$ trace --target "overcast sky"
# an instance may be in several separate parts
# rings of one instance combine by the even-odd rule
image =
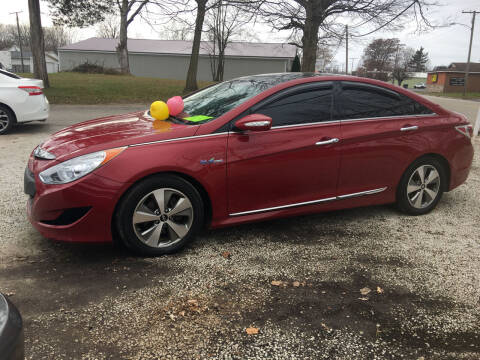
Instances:
[[[350,43],[349,58],[349,67],[352,68],[352,60],[355,68],[368,41],[376,38],[397,37],[405,44],[416,49],[423,46],[429,54],[430,61],[433,66],[440,65],[447,65],[452,62],[463,62],[467,60],[470,31],[467,27],[458,25],[444,28],[435,29],[425,33],[415,33],[413,24],[398,32],[384,32],[380,31],[360,39],[352,39]],[[441,6],[429,11],[427,15],[431,22],[439,24],[450,22],[462,23],[471,26],[471,14],[462,14],[462,10],[475,10],[480,11],[480,0],[439,0]],[[16,11],[24,11],[18,15],[21,23],[28,24],[28,0],[11,1],[7,0],[1,0],[0,24],[15,24],[15,15],[10,13]],[[159,34],[146,25],[138,18],[129,28],[129,38],[160,38]],[[261,41],[268,42],[284,42],[288,34],[284,33],[272,32],[266,25],[257,25],[256,33]],[[480,62],[480,15],[478,15],[475,30],[472,51],[472,61]],[[92,28],[75,30],[76,41],[95,36],[95,30]],[[52,25],[48,7],[43,0],[41,4],[43,25],[48,26]],[[343,45],[335,49],[335,60],[340,66],[344,66],[345,60],[345,48]],[[358,22],[353,19],[344,19],[348,24],[353,25]],[[361,34],[371,29],[357,28],[357,33]]]

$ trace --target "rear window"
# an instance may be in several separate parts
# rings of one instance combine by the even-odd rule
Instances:
[[[20,77],[13,73],[9,72],[5,70],[0,69],[0,74],[4,75],[8,77],[16,79],[20,79]]]
[[[388,89],[368,84],[342,82],[342,92],[337,97],[336,101],[337,113],[337,118],[342,120],[353,119],[359,119],[383,117],[429,114],[433,113],[431,110],[404,95]]]

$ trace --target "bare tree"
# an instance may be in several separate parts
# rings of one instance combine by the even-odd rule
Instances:
[[[97,25],[96,30],[96,35],[101,38],[112,38],[114,39],[119,37],[120,22],[119,21],[118,16],[111,14],[107,15],[105,18],[102,22]]]
[[[168,24],[163,25],[158,32],[162,40],[181,40],[186,41],[191,40],[192,27],[186,22],[175,21]]]
[[[8,25],[0,24],[0,50],[8,49],[15,45],[16,41],[15,42],[15,37],[12,37],[10,32],[9,29],[12,25]]]
[[[369,71],[388,72],[392,70],[394,64],[395,58],[399,51],[399,48],[402,46],[399,39],[395,38],[389,39],[375,39],[365,48],[363,58],[363,65],[366,70]]]
[[[58,48],[72,42],[73,38],[73,32],[61,26],[55,26],[51,27],[43,27],[43,32],[45,51],[57,51]],[[20,47],[17,31],[17,27],[14,25],[4,25],[0,24],[0,50],[4,49],[8,49],[13,46]],[[24,24],[20,26],[20,37],[23,48],[30,48],[31,39],[30,30],[30,26]]]
[[[45,89],[49,87],[49,80],[46,66],[45,55],[45,50],[42,26],[41,21],[40,7],[39,0],[28,0],[29,10],[30,25],[31,41],[31,47],[33,59],[35,77],[42,79],[44,84]]]
[[[301,41],[295,45],[301,47],[303,54],[302,71],[315,71],[316,52],[319,41],[322,37],[335,37],[342,33],[341,24],[338,20],[339,17],[349,15],[362,21],[362,25],[371,25],[375,28],[371,32],[397,25],[415,18],[419,27],[431,25],[423,14],[424,6],[435,4],[429,0],[295,0],[250,0],[246,6],[254,11],[276,30],[290,30],[294,34],[300,34]],[[247,1],[236,0],[229,0],[241,5]]]
[[[317,51],[316,58],[319,59],[322,65],[321,68],[322,71],[330,65],[334,57],[334,54],[331,49],[331,46],[326,44],[321,44],[323,45],[318,45]]]
[[[395,56],[395,60],[392,72],[392,78],[397,81],[399,87],[402,83],[402,82],[409,77],[410,77],[411,63],[412,56],[415,54],[415,50],[409,47],[406,47],[401,43]]]
[[[201,40],[203,27],[205,16],[207,9],[207,4],[210,0],[195,0],[196,4],[196,10],[195,27],[191,53],[189,65],[184,92],[189,92],[194,91],[198,89],[197,79],[198,63],[200,47]]]
[[[72,31],[62,26],[54,26],[52,27],[47,27],[43,28],[44,33],[45,51],[52,51],[57,52],[60,47],[73,43],[73,38],[74,36]]]
[[[23,48],[28,48],[30,44],[30,29],[29,25],[23,24],[19,24],[20,36],[19,38],[18,34],[18,30],[16,25],[6,24],[8,25],[0,25],[0,49],[8,49],[14,46],[19,48],[21,43]]]
[[[225,51],[227,46],[232,40],[233,36],[242,34],[241,29],[251,20],[252,16],[247,14],[237,7],[230,6],[222,0],[218,0],[214,7],[207,17],[206,24],[209,41],[205,45],[209,51],[212,74],[213,81],[223,81],[225,58]]]

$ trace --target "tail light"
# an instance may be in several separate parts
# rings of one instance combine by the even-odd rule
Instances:
[[[467,125],[463,125],[455,126],[455,129],[462,134],[468,138],[472,138],[473,134],[473,126],[469,124]]]
[[[42,88],[41,88],[37,86],[19,86],[18,88],[28,93],[30,97],[31,96],[38,95],[42,95],[43,93]]]

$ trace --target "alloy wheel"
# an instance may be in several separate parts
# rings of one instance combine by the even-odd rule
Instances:
[[[178,242],[188,234],[193,222],[193,206],[189,198],[184,194],[176,189],[168,188],[160,188],[149,193],[140,200],[135,209],[133,214],[132,223],[136,234],[139,240],[146,245],[151,247],[158,248],[170,246]]]
[[[420,165],[412,174],[409,179],[407,186],[407,197],[409,202],[414,208],[421,209],[430,206],[436,199],[440,191],[440,175],[437,169],[431,165]]]
[[[4,131],[8,126],[9,124],[9,118],[8,114],[4,111],[0,109],[0,132]]]

